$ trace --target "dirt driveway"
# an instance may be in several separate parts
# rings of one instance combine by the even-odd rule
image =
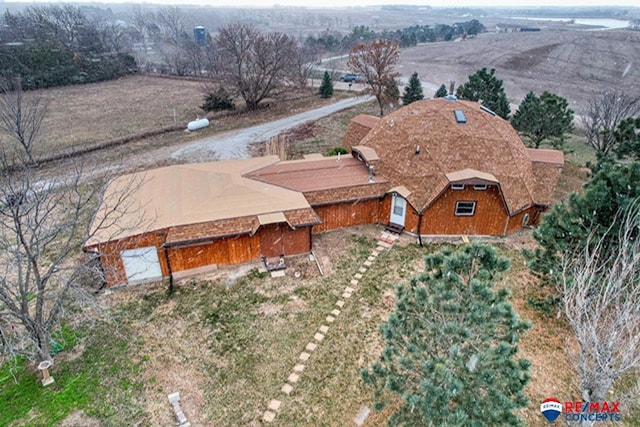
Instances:
[[[336,103],[271,122],[243,129],[231,131],[188,143],[171,153],[171,159],[183,162],[188,162],[221,160],[250,157],[248,148],[250,144],[265,141],[284,131],[331,114],[344,109],[369,101],[371,98],[367,96],[360,96],[336,102]]]

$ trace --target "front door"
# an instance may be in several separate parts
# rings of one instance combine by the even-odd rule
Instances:
[[[406,200],[402,197],[394,193],[392,197],[392,202],[390,219],[390,223],[399,224],[397,225],[404,226],[405,224],[406,204]]]

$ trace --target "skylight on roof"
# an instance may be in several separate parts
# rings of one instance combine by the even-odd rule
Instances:
[[[462,124],[467,123],[467,120],[463,110],[454,110],[454,112],[456,120],[457,123]]]

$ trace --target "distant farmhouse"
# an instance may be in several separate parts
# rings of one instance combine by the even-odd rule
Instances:
[[[106,211],[134,179],[143,178],[142,184],[134,190],[129,204],[135,208],[118,223],[101,230],[84,248],[100,257],[109,286],[205,272],[219,265],[230,265],[311,252],[314,233],[363,224],[383,224],[395,230],[424,238],[441,235],[467,235],[504,236],[538,223],[540,216],[549,206],[564,163],[562,151],[527,149],[510,123],[477,103],[452,99],[435,99],[413,103],[381,119],[366,115],[357,116],[349,123],[343,144],[351,154],[340,157],[307,156],[304,160],[281,161],[275,156],[165,167],[116,179],[107,188],[101,208]]]

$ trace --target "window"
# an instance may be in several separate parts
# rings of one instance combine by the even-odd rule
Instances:
[[[452,184],[451,186],[452,190],[463,190],[465,189],[465,185],[463,184]]]
[[[474,185],[474,190],[486,190],[488,186],[486,185]]]
[[[476,201],[456,201],[455,214],[457,216],[473,216],[475,212],[476,205]]]

